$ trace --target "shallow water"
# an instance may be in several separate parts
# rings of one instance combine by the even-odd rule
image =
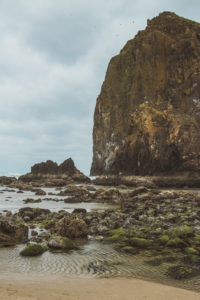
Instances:
[[[106,245],[102,243],[94,241],[89,241],[81,246],[80,250],[67,253],[52,253],[48,251],[41,256],[33,257],[23,257],[19,254],[25,245],[20,245],[16,247],[8,248],[0,248],[0,278],[17,276],[24,275],[29,277],[34,276],[56,275],[67,276],[94,277],[131,276],[146,279],[187,289],[191,289],[200,292],[200,276],[185,280],[174,280],[166,276],[166,270],[172,264],[168,263],[164,263],[159,266],[153,267],[144,261],[151,259],[147,256],[141,255],[131,255],[119,253],[110,245]],[[19,208],[28,206],[34,207],[47,208],[53,211],[57,211],[64,209],[70,212],[75,208],[85,208],[89,211],[93,209],[104,209],[109,207],[108,205],[99,203],[82,203],[68,204],[61,201],[57,202],[53,201],[43,201],[40,203],[32,203],[24,204],[23,200],[28,198],[41,199],[48,197],[56,198],[60,200],[67,197],[53,196],[36,196],[33,192],[27,191],[19,195],[16,190],[11,192],[7,191],[0,193],[0,213],[4,210],[10,210],[15,213]],[[57,193],[56,189],[50,188],[43,188],[47,192]],[[1,187],[0,191],[5,188]]]
[[[35,195],[35,193],[30,191],[25,191],[22,193],[17,193],[18,189],[13,189],[2,187],[0,187],[0,211],[2,214],[4,210],[8,210],[15,214],[19,209],[23,207],[31,207],[36,208],[36,207],[49,209],[54,212],[58,212],[60,210],[65,210],[70,213],[76,208],[84,208],[88,211],[95,209],[102,210],[100,209],[111,208],[114,206],[102,203],[87,203],[83,202],[77,203],[66,203],[62,200],[67,198],[67,196],[48,195],[50,193],[59,193],[55,188],[42,188],[47,194],[47,195],[41,196]],[[28,198],[37,199],[53,198],[52,199],[60,200],[58,201],[48,200],[44,200],[39,203],[28,203],[26,204],[22,201]]]
[[[144,262],[150,258],[139,255],[128,255],[116,252],[112,246],[93,241],[89,241],[78,251],[73,251],[69,253],[52,253],[48,251],[43,254],[43,255],[35,257],[21,257],[19,253],[24,246],[22,245],[12,248],[0,248],[1,277],[16,277],[20,275],[24,275],[29,277],[33,276],[45,276],[54,275],[84,277],[102,277],[125,276],[137,277],[183,288],[200,291],[200,276],[187,280],[183,280],[179,281],[168,278],[165,274],[167,269],[170,265],[170,263],[165,263],[156,267],[152,267]]]

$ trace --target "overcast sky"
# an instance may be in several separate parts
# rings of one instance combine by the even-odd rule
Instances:
[[[180,15],[200,22],[200,0],[159,0],[44,0],[0,0],[0,146],[0,174],[28,172],[32,164],[50,159],[59,163],[71,156],[80,170],[88,174],[92,159],[92,138],[93,116],[96,99],[100,91],[109,60],[112,56],[116,55],[128,40],[134,37],[137,31],[145,28],[147,19],[155,16],[163,10],[173,11]]]

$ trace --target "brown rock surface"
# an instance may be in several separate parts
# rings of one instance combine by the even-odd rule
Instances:
[[[111,59],[101,91],[97,101],[94,117],[93,142],[93,162],[91,170],[92,175],[123,173],[124,174],[147,175],[179,173],[187,171],[199,174],[200,168],[200,46],[200,24],[180,17],[170,12],[163,12],[157,17],[149,21],[145,30],[138,32],[134,39],[128,41],[119,54]]]
[[[0,185],[9,185],[17,180],[16,179],[15,177],[14,177],[0,176]]]
[[[63,186],[69,183],[78,182],[88,182],[91,180],[90,179],[77,169],[72,159],[70,158],[69,158],[59,165],[55,162],[48,160],[45,162],[38,163],[31,167],[31,172],[27,174],[23,175],[19,177],[19,181],[26,182],[32,182],[32,183],[36,182],[40,182],[47,186]]]
[[[24,225],[19,225],[13,224],[9,222],[6,220],[0,220],[0,246],[7,246],[14,245],[18,243],[23,243],[27,241],[28,239],[28,227]]]
[[[59,221],[56,227],[56,232],[60,235],[64,237],[67,237],[71,239],[78,238],[87,238],[88,233],[88,229],[86,224],[84,220],[79,218],[73,218],[69,216],[65,216]]]

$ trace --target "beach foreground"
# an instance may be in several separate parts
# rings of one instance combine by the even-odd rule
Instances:
[[[117,278],[103,279],[69,278],[47,278],[43,279],[37,278],[32,278],[28,279],[18,277],[17,279],[1,279],[0,286],[0,299],[7,300],[7,299],[20,300],[64,300],[64,299],[71,300],[126,300],[154,300],[158,299],[166,300],[170,299],[171,300],[200,300],[200,294],[194,292],[181,289],[156,283],[145,281],[138,279]]]

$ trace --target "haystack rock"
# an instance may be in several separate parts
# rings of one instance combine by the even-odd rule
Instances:
[[[138,32],[134,39],[128,41],[119,54],[111,59],[101,91],[97,101],[94,116],[93,141],[93,161],[91,169],[91,175],[110,174],[119,174],[152,175],[191,172],[198,174],[200,170],[200,24],[178,16],[174,13],[168,12],[162,12],[159,16],[147,21],[146,29]]]

